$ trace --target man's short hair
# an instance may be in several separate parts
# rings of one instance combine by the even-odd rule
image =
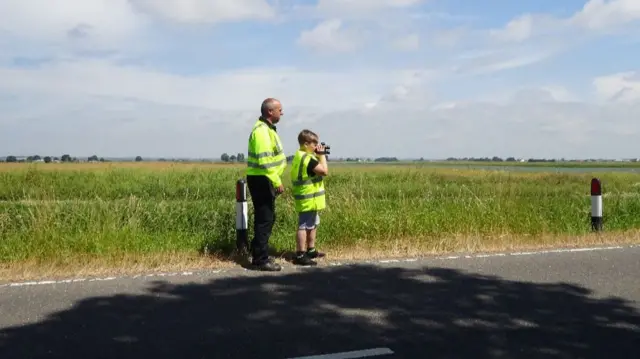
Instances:
[[[268,111],[274,109],[275,107],[275,103],[280,101],[274,98],[267,98],[262,102],[261,107],[261,114],[264,118],[265,117],[269,115]]]
[[[302,145],[306,143],[310,143],[314,142],[317,143],[319,138],[318,138],[317,134],[312,131],[307,129],[303,129],[299,134],[298,137],[298,141],[300,145]]]

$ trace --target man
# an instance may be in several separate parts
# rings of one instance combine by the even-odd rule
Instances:
[[[273,98],[267,98],[262,102],[261,115],[255,124],[249,137],[247,165],[247,183],[254,208],[254,237],[251,243],[252,264],[262,271],[281,271],[281,266],[268,257],[268,243],[275,220],[275,203],[276,197],[284,192],[284,188],[281,178],[287,165],[282,143],[276,131],[276,126],[283,114],[281,102]]]

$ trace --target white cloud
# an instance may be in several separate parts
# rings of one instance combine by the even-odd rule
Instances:
[[[190,0],[168,1],[146,0],[133,0],[139,7],[163,18],[173,21],[195,23],[206,23],[210,24],[228,21],[251,20],[259,20],[270,19],[275,16],[275,9],[265,0]]]
[[[640,123],[634,122],[633,111],[640,109],[639,105],[613,106],[595,106],[580,102],[555,101],[551,95],[539,90],[529,92],[538,92],[538,98],[530,98],[523,94],[515,94],[512,99],[501,104],[475,101],[457,102],[446,102],[432,105],[431,110],[419,109],[402,101],[384,106],[328,115],[312,125],[322,134],[329,134],[327,141],[331,142],[336,153],[347,153],[351,156],[372,156],[388,154],[411,157],[437,158],[474,156],[479,157],[506,156],[525,157],[570,158],[632,156],[636,144],[635,136],[640,135]],[[363,147],[352,143],[352,133],[367,133],[367,143],[378,144],[372,147]],[[593,141],[612,144],[605,147],[594,146]],[[521,101],[524,96],[528,101]]]
[[[555,84],[543,85],[533,87],[529,85],[523,85],[505,89],[502,91],[489,93],[475,98],[477,102],[487,103],[504,106],[511,105],[524,104],[528,105],[533,104],[575,103],[581,103],[582,99],[563,86]],[[448,104],[442,104],[446,107],[454,108],[456,102]]]
[[[464,28],[455,28],[451,29],[438,29],[431,33],[424,36],[426,38],[432,43],[438,46],[448,47],[452,47],[456,45],[465,38],[468,33],[468,30]]]
[[[413,51],[419,49],[420,45],[420,38],[418,34],[414,33],[394,39],[396,40],[393,43],[394,48],[404,51]]]
[[[554,100],[552,94],[546,94],[539,89],[515,94],[511,100],[503,104],[495,104],[474,102],[440,111],[441,115],[458,125],[460,129],[452,128],[447,132],[451,138],[465,138],[464,146],[469,148],[466,155],[478,155],[482,153],[489,157],[492,153],[504,156],[510,155],[529,157],[613,157],[633,154],[634,141],[632,137],[618,137],[622,129],[627,135],[640,134],[640,124],[633,121],[631,109],[639,109],[637,105],[630,105],[622,107],[589,105],[583,102]],[[606,148],[592,145],[594,141],[601,143],[616,143]],[[448,152],[463,155],[465,151],[457,151],[452,145]]]
[[[434,28],[426,31],[416,23],[411,9],[421,1],[362,0],[358,1],[320,0],[315,10],[323,21],[299,35],[298,44],[314,50],[342,52],[330,66],[333,70],[313,70],[313,64],[285,67],[244,68],[193,75],[179,75],[139,65],[122,65],[113,60],[131,55],[133,50],[149,44],[143,39],[157,28],[153,21],[160,18],[178,24],[212,24],[247,19],[252,20],[281,19],[281,2],[274,8],[263,0],[161,2],[148,0],[65,0],[64,7],[46,7],[45,1],[0,1],[0,28],[11,31],[11,35],[0,36],[0,56],[11,57],[35,51],[78,48],[113,49],[120,53],[110,60],[86,60],[64,51],[53,60],[36,67],[0,67],[0,154],[69,153],[80,155],[206,156],[216,157],[223,152],[245,152],[247,132],[257,116],[259,103],[268,96],[283,100],[285,116],[279,128],[289,152],[296,147],[295,136],[302,127],[312,127],[331,143],[337,156],[374,156],[424,157],[473,156],[575,157],[632,155],[640,132],[640,122],[634,117],[640,109],[640,80],[634,71],[594,78],[592,86],[600,101],[590,102],[576,93],[575,84],[543,78],[529,83],[500,75],[502,70],[520,68],[551,58],[555,45],[570,38],[569,24],[598,29],[635,18],[635,1],[593,2],[580,13],[569,20],[534,14],[518,17],[501,30],[475,32],[462,26],[450,29]],[[445,51],[431,51],[422,44],[431,42],[451,47]],[[355,52],[370,38],[382,65],[368,48]],[[401,50],[414,50],[411,57],[386,51],[390,45]],[[358,71],[339,66],[362,58]],[[352,140],[355,132],[363,135],[373,147]],[[555,33],[543,43],[533,41],[537,36]],[[612,144],[604,148],[591,145],[595,140]],[[174,28],[160,26],[167,34]],[[541,146],[542,139],[550,141],[549,145]]]
[[[444,73],[436,70],[416,70],[407,71],[394,78],[395,81],[386,89],[377,96],[371,101],[364,103],[364,110],[394,107],[399,104],[403,106],[409,106],[416,110],[428,108],[430,104],[436,101],[433,91],[430,90],[430,85],[435,83],[441,79]]]
[[[533,25],[533,17],[529,14],[525,14],[514,19],[508,22],[506,26],[503,29],[491,31],[491,35],[500,40],[505,41],[509,41],[520,42],[528,39],[532,35]]]
[[[17,0],[0,1],[0,63],[13,61],[16,59],[49,61],[55,59],[72,59],[78,56],[92,56],[116,58],[128,57],[132,58],[143,55],[156,47],[159,43],[152,32],[152,18],[138,12],[128,0],[56,0],[56,6],[50,6],[50,1],[42,0],[23,1]]]
[[[129,38],[146,25],[146,19],[137,14],[128,0],[58,0],[54,7],[49,0],[5,0],[0,3],[0,29],[4,29],[9,36],[18,38],[22,41],[28,41],[45,42],[64,45],[90,37],[92,47],[113,47],[127,42]]]
[[[584,5],[583,9],[574,15],[570,20],[574,24],[595,30],[602,30],[627,24],[632,21],[640,19],[640,1],[634,0],[590,0]]]
[[[284,101],[302,106],[314,106],[325,107],[326,102],[331,102],[331,107],[336,110],[357,106],[403,81],[407,71],[390,71],[381,73],[374,70],[325,72],[301,71],[291,68],[241,69],[213,75],[203,75],[195,77],[175,75],[149,70],[141,67],[116,65],[104,60],[85,60],[52,63],[33,69],[0,68],[0,90],[7,92],[35,93],[53,95],[59,94],[105,96],[149,101],[167,105],[190,106],[221,110],[235,110],[253,108],[266,97],[273,96],[282,97]]]
[[[360,12],[358,13],[373,11],[377,11],[387,9],[396,9],[414,6],[426,2],[423,0],[318,0],[316,9],[322,13],[347,12]]]
[[[70,58],[72,54],[84,51],[106,51],[114,53],[125,53],[131,56],[142,55],[158,46],[167,47],[171,45],[152,31],[158,30],[156,20],[163,20],[179,23],[217,24],[221,22],[228,22],[246,20],[273,20],[276,10],[264,0],[192,0],[170,1],[140,0],[56,0],[56,6],[50,6],[51,0],[1,0],[0,5],[0,57],[21,55],[35,57],[53,57]]]
[[[498,101],[451,101],[438,92],[443,83],[463,88],[465,79],[434,70],[415,69],[402,71],[310,72],[287,68],[246,69],[216,75],[196,77],[170,75],[141,68],[116,66],[105,61],[77,61],[35,69],[4,69],[0,71],[0,94],[11,94],[12,100],[0,104],[4,114],[2,122],[4,130],[0,137],[0,152],[92,155],[197,156],[217,157],[224,151],[235,153],[245,150],[246,133],[257,116],[259,103],[266,97],[275,96],[283,100],[285,116],[280,128],[287,149],[295,148],[295,136],[302,127],[311,127],[332,145],[337,156],[377,156],[392,155],[402,157],[494,156],[559,157],[612,156],[632,153],[640,127],[633,114],[640,109],[639,102],[628,101],[617,106],[586,104],[562,86],[524,87]],[[614,93],[616,89],[636,85],[628,74],[594,81],[594,87],[600,91]],[[379,145],[364,147],[353,141],[353,133],[366,134],[367,142]],[[616,143],[606,148],[598,148],[591,145],[594,140]],[[543,147],[539,146],[542,138],[549,143]],[[24,106],[29,103],[38,103],[38,106]]]
[[[556,85],[550,85],[548,86],[541,86],[540,89],[548,93],[553,101],[564,102],[574,102],[579,101],[579,97],[571,92],[566,88],[562,86]]]
[[[298,38],[298,44],[305,47],[311,48],[318,51],[334,51],[345,52],[355,50],[363,39],[357,31],[353,29],[345,28],[342,21],[338,19],[331,19],[322,22],[312,29],[303,31]]]
[[[536,53],[532,54],[524,55],[506,59],[502,61],[492,62],[488,64],[484,65],[475,65],[476,70],[471,72],[476,73],[488,73],[497,72],[502,70],[511,69],[517,68],[536,63],[546,58],[546,54],[542,53]]]
[[[640,102],[640,73],[633,71],[629,71],[595,78],[593,81],[597,93],[601,101],[619,103]]]
[[[537,63],[546,59],[550,56],[550,53],[540,49],[524,47],[508,47],[510,48],[487,50],[466,53],[458,57],[456,61],[451,61],[452,65],[456,72],[470,74],[481,74],[499,72],[504,70],[513,69],[530,65]]]
[[[386,46],[389,45],[397,50],[404,51],[416,50],[419,46],[419,36],[416,31],[411,29],[411,25],[426,22],[423,18],[428,15],[435,16],[436,13],[426,12],[418,6],[425,4],[429,0],[318,0],[316,4],[307,6],[296,6],[297,13],[300,18],[305,15],[312,19],[320,19],[320,22],[315,29],[302,31],[299,42],[314,48],[322,48],[326,51],[350,51],[367,44]],[[440,14],[441,18],[447,14]]]
[[[640,1],[634,0],[589,0],[579,11],[567,18],[560,18],[545,14],[533,14],[529,13],[520,15],[511,20],[502,28],[489,30],[489,36],[499,41],[514,42],[522,42],[543,35],[554,35],[565,41],[569,41],[573,35],[587,35],[591,32],[608,32],[622,27],[640,19]]]
[[[297,3],[289,8],[280,5],[281,11],[285,12],[288,17],[295,20],[306,19],[310,19],[320,21],[331,19],[339,19],[345,22],[363,22],[369,25],[386,26],[393,23],[398,23],[406,25],[408,21],[425,22],[427,17],[432,18],[446,19],[450,14],[426,11],[420,7],[423,5],[429,3],[430,0],[318,0],[311,3],[305,1],[287,0]]]

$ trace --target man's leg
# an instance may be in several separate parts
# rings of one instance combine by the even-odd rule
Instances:
[[[255,214],[254,221],[254,237],[251,244],[252,250],[252,262],[257,265],[264,264],[268,259],[268,242],[273,228],[274,218],[273,202],[268,200],[263,199],[262,201],[259,200],[254,202],[254,210]]]
[[[265,270],[279,270],[282,268],[275,263],[270,262],[268,256],[268,243],[272,230],[275,219],[275,199],[271,193],[267,177],[257,177],[247,176],[247,180],[254,208],[254,236],[251,242],[252,264],[260,266]]]

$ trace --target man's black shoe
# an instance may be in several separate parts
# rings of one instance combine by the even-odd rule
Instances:
[[[281,271],[282,267],[278,264],[274,262],[270,261],[267,262],[258,264],[254,264],[254,267],[259,270],[264,271],[273,271],[271,272]]]

